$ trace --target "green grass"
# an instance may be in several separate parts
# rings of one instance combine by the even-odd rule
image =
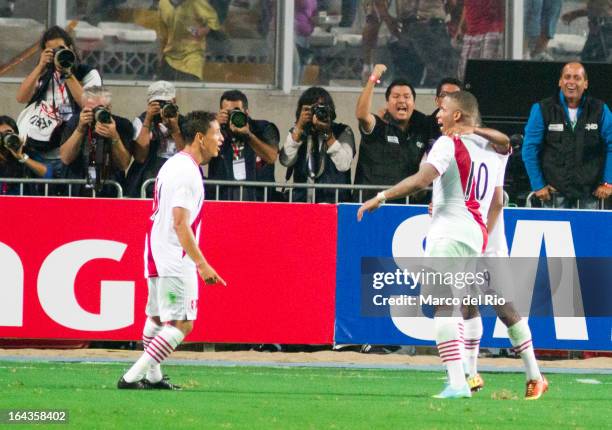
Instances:
[[[0,362],[0,409],[16,408],[39,409],[68,409],[70,424],[54,428],[111,428],[286,429],[440,429],[444,428],[495,429],[560,429],[573,428],[594,429],[609,428],[612,417],[612,375],[584,375],[550,374],[550,390],[540,401],[523,401],[524,379],[522,374],[484,373],[486,388],[471,399],[446,401],[429,398],[442,389],[443,372],[317,368],[165,366],[163,370],[186,389],[180,392],[140,391],[119,391],[114,386],[128,364]],[[576,379],[598,379],[602,384],[593,385],[578,383]]]

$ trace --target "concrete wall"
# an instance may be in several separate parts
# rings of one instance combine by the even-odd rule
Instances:
[[[276,90],[249,90],[244,90],[249,100],[250,114],[257,119],[264,119],[274,122],[280,129],[282,146],[289,130],[295,122],[295,112],[300,92],[295,90],[290,95],[286,95]],[[113,98],[112,105],[114,113],[127,118],[131,120],[145,110],[146,104],[146,86],[115,86],[109,85]],[[217,111],[220,96],[225,89],[177,88],[177,102],[183,113],[198,109]],[[359,89],[354,91],[331,91],[335,103],[338,121],[350,125],[357,136],[359,135],[357,122],[354,115],[356,102],[359,95]],[[19,84],[15,83],[0,83],[0,100],[2,100],[2,109],[0,114],[7,114],[16,118],[24,106],[16,102],[15,97]],[[417,108],[428,115],[434,110],[434,95],[429,93],[417,94]],[[371,111],[376,112],[385,105],[384,95],[382,91],[375,94]],[[276,176],[279,181],[284,180],[284,168],[277,162]]]

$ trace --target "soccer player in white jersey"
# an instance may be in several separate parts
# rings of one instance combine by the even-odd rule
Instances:
[[[418,172],[364,203],[358,210],[357,218],[360,222],[366,211],[370,212],[375,210],[388,199],[401,198],[427,187],[433,182],[433,217],[428,235],[425,253],[426,257],[475,257],[481,255],[486,246],[487,232],[476,197],[476,183],[473,179],[473,170],[494,156],[487,150],[488,146],[501,153],[508,153],[510,146],[507,136],[495,130],[476,127],[479,118],[477,101],[473,95],[465,90],[446,95],[443,99],[437,117],[444,133],[434,144],[426,160],[422,163]],[[434,318],[436,343],[441,357],[447,369],[449,383],[437,398],[454,398],[471,397],[471,392],[466,380],[463,368],[463,351],[459,326],[461,316],[442,316],[442,309],[438,307]],[[463,133],[468,126],[470,133],[460,138],[454,131],[459,127]],[[476,141],[477,136],[485,139]]]
[[[207,261],[198,246],[204,198],[203,176],[199,167],[218,155],[223,138],[214,113],[196,111],[188,114],[181,128],[186,145],[183,150],[172,157],[162,166],[156,179],[154,199],[150,227],[145,239],[145,275],[148,279],[149,294],[146,309],[147,319],[143,332],[144,353],[118,382],[118,389],[180,389],[163,377],[160,366],[161,362],[168,357],[191,331],[197,315],[198,287],[198,274],[206,284],[226,283]]]
[[[482,185],[476,194],[480,204],[489,235],[487,247],[482,256],[486,258],[484,264],[495,264],[494,272],[498,277],[502,277],[501,282],[511,279],[510,267],[505,260],[497,261],[492,258],[509,258],[503,215],[503,190],[505,171],[509,154],[503,155],[499,154],[500,161],[497,165],[497,174],[495,164],[488,165],[481,169],[477,169],[475,176],[476,183]],[[532,341],[531,332],[526,320],[521,318],[510,300],[503,305],[494,306],[496,313],[508,329],[508,334],[514,350],[521,356],[526,370],[526,387],[525,400],[537,400],[548,388],[548,381],[540,372],[535,356]],[[477,361],[480,341],[483,331],[482,320],[477,306],[471,305],[462,307],[464,331],[465,353],[465,360],[468,384],[472,392],[478,391],[484,387],[484,381],[477,371]]]

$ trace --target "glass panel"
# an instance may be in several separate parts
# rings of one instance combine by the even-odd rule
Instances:
[[[76,31],[76,40],[84,62],[101,70],[104,79],[203,81],[209,83],[275,84],[276,0],[103,0],[68,0],[67,19],[79,19]],[[164,61],[160,63],[162,52]]]
[[[368,77],[375,63],[387,64],[388,70],[383,77],[384,85],[397,77],[405,78],[418,87],[435,87],[441,78],[457,76],[464,63],[460,63],[462,37],[472,44],[481,43],[483,38],[472,33],[459,34],[458,30],[463,4],[463,0],[361,0],[357,1],[337,0],[318,1],[310,0],[295,0],[295,22],[296,58],[294,62],[295,84],[303,85],[360,86]],[[488,39],[487,58],[499,58],[503,55],[504,25],[504,0],[466,1],[470,31],[495,32]]]
[[[542,61],[565,61],[576,60],[602,62],[612,62],[612,3],[607,0],[595,0],[583,1],[569,0],[565,1],[557,0],[527,0],[525,4],[525,41],[524,58]]]
[[[37,44],[47,25],[48,0],[22,0],[16,1],[0,0],[0,77],[22,77],[28,74],[34,67],[38,61],[40,52],[38,49],[29,49]]]

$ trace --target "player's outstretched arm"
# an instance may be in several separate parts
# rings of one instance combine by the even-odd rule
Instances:
[[[435,167],[429,163],[422,163],[418,172],[411,176],[406,178],[392,187],[380,193],[375,197],[365,202],[359,209],[357,215],[358,222],[362,220],[364,212],[372,212],[377,209],[387,200],[393,200],[402,198],[428,187],[439,174]]]
[[[196,265],[200,277],[208,284],[214,284],[219,282],[226,286],[226,283],[208,263],[204,256],[199,248],[192,230],[189,224],[189,219],[190,211],[181,207],[175,207],[172,209],[173,217],[173,225],[178,237],[179,242],[187,255],[193,260]]]

